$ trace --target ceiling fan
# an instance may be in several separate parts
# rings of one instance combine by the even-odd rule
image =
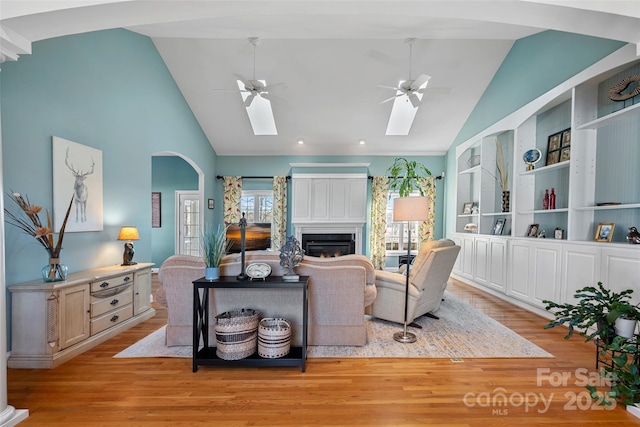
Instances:
[[[381,104],[391,101],[401,96],[406,96],[414,108],[420,107],[422,101],[418,94],[422,95],[431,76],[424,74],[419,75],[416,79],[412,79],[412,48],[417,38],[408,38],[404,40],[409,46],[409,79],[400,84],[398,87],[379,85],[377,86],[384,88],[391,89],[401,93],[397,93],[393,96],[381,102]]]
[[[259,37],[251,37],[247,40],[254,46],[253,59],[253,79],[247,79],[239,74],[233,74],[244,86],[244,90],[241,90],[242,93],[249,93],[244,102],[244,106],[249,108],[256,96],[258,96],[267,100],[273,100],[275,97],[269,94],[269,90],[275,86],[283,84],[281,83],[277,83],[269,85],[266,85],[260,81],[256,80],[255,75],[255,61],[256,47],[260,42]]]

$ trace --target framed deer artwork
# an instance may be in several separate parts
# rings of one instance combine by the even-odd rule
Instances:
[[[73,202],[64,232],[103,231],[103,178],[102,151],[94,148],[58,137],[52,136],[53,178],[53,220],[54,232],[59,232],[72,196]]]

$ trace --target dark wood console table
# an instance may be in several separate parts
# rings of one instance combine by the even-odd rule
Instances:
[[[300,276],[299,282],[284,282],[280,276],[271,276],[262,281],[238,281],[235,276],[224,276],[212,281],[202,278],[193,282],[193,372],[197,372],[198,365],[219,366],[300,366],[303,373],[305,370],[307,347],[308,297],[308,276]],[[303,317],[302,346],[291,346],[289,354],[281,358],[262,358],[256,353],[246,358],[238,360],[222,360],[216,354],[216,346],[209,346],[209,289],[217,288],[238,289],[254,288],[259,289],[302,289],[304,295],[301,302]],[[201,339],[203,343],[203,348],[199,349]],[[251,307],[259,310],[261,307]]]

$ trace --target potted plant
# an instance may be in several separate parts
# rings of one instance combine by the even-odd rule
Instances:
[[[576,291],[574,297],[578,300],[577,304],[564,303],[560,304],[547,300],[543,301],[546,310],[553,312],[555,318],[546,325],[545,329],[551,328],[561,325],[566,325],[570,329],[564,339],[569,339],[576,328],[586,335],[586,342],[597,337],[609,344],[615,335],[614,323],[624,310],[624,306],[631,297],[633,290],[627,290],[617,293],[605,288],[599,281],[596,287],[590,286]],[[589,334],[589,328],[596,327],[595,331]]]
[[[632,338],[635,332],[637,321],[640,317],[640,313],[638,310],[637,305],[632,305],[626,302],[614,302],[607,317],[607,321],[611,324],[613,322],[616,335],[628,338]]]
[[[202,256],[205,263],[205,280],[217,280],[220,276],[219,269],[222,259],[227,253],[230,246],[231,242],[226,240],[227,227],[220,224],[215,230],[209,227],[205,227],[202,239]]]
[[[608,387],[610,384],[610,390],[599,394],[596,385],[587,385],[586,387],[589,391],[592,398],[601,402],[607,405],[612,405],[610,398],[624,402],[633,414],[640,417],[637,404],[640,402],[640,354],[639,350],[640,346],[640,340],[638,336],[629,339],[622,336],[618,336],[609,344],[603,347],[599,355],[604,356],[610,353],[611,365],[605,364],[601,375],[610,381],[599,383]]]
[[[421,186],[418,185],[418,180],[425,176],[431,176],[431,172],[422,164],[415,161],[409,161],[405,158],[396,158],[391,166],[387,170],[390,176],[390,189],[398,191],[400,197],[407,197],[416,189],[419,191],[421,196],[425,196]]]

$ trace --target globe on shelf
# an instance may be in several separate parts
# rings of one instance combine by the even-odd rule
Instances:
[[[542,155],[541,150],[537,148],[533,148],[535,149],[531,149],[524,153],[523,158],[524,162],[528,165],[526,170],[529,171],[534,169],[534,164],[538,162],[540,159]]]

